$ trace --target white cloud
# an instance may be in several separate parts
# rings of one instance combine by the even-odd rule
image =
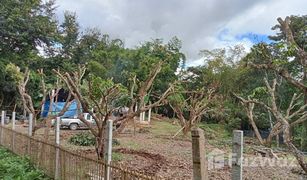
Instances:
[[[256,0],[252,1],[244,0],[220,0],[218,1],[212,0],[131,0],[58,0],[58,16],[61,17],[64,10],[76,11],[81,27],[99,27],[103,32],[111,35],[111,37],[123,39],[127,47],[133,47],[137,45],[141,42],[147,41],[153,38],[162,38],[167,41],[173,36],[176,36],[182,40],[183,44],[183,50],[187,55],[189,64],[199,64],[200,58],[198,54],[200,49],[210,49],[242,43],[246,47],[251,47],[252,43],[249,39],[245,38],[239,40],[235,36],[246,33],[263,34],[272,34],[271,27],[276,24],[276,18],[280,16],[285,17],[286,15],[306,13],[306,0]],[[221,32],[226,29],[230,31],[221,39],[219,36]]]
[[[303,15],[307,13],[307,0],[271,0],[269,1],[265,1],[258,4],[253,7],[248,11],[237,16],[227,23],[226,28],[231,30],[231,34],[242,34],[247,32],[251,32],[259,34],[266,34],[270,35],[275,33],[270,28],[277,24],[277,17],[282,17],[283,18],[290,15]]]

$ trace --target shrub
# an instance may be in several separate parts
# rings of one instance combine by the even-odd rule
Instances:
[[[91,133],[87,133],[81,132],[83,133],[79,133],[73,136],[69,139],[69,143],[74,144],[72,145],[83,146],[91,146],[95,145],[96,141],[95,142],[95,138]]]
[[[88,133],[83,132],[72,136],[69,140],[69,144],[70,143],[74,145],[81,146],[91,146],[95,145],[96,141],[95,142],[95,137],[90,133],[86,132]],[[112,144],[113,146],[117,146],[121,144],[120,143],[118,139],[113,139]]]

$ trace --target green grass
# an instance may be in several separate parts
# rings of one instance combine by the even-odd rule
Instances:
[[[200,122],[199,127],[205,131],[205,136],[207,136],[207,138],[216,138],[227,139],[231,138],[231,134],[227,131],[224,125],[220,124],[209,124],[201,123]]]
[[[124,147],[131,149],[137,150],[141,148],[141,147],[137,142],[133,141],[133,138],[132,140],[124,139],[126,140],[121,142],[121,146]]]
[[[35,169],[28,159],[24,157],[20,157],[15,155],[2,147],[0,147],[0,179],[5,180],[38,180],[51,179],[44,175],[42,171]]]
[[[177,131],[181,129],[181,126],[172,124],[172,122],[170,121],[155,121],[153,126],[152,126],[151,130],[150,130],[152,134],[156,136],[171,135],[173,136]]]
[[[113,152],[112,155],[112,161],[121,161],[123,158],[123,154],[121,153]]]
[[[225,148],[229,150],[230,150],[231,144],[231,135],[226,129],[224,125],[220,124],[209,124],[201,123],[200,122],[199,127],[204,130],[205,138],[208,140],[209,144],[210,144],[219,148]]]

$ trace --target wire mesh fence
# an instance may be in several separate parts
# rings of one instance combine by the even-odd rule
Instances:
[[[45,142],[41,140],[13,130],[4,126],[0,126],[0,144],[13,152],[18,155],[23,156],[27,156],[36,168],[43,170],[45,174],[52,178],[67,180],[104,180],[104,168],[105,164],[101,161],[84,156],[70,151],[60,146],[51,143]],[[120,180],[137,180],[142,179],[147,180],[160,179],[164,179],[157,176],[148,176],[143,174],[136,171],[132,171],[123,167],[112,164],[110,165],[111,171],[111,179]]]

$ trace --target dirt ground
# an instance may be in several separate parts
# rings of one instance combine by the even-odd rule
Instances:
[[[166,179],[192,179],[192,146],[190,138],[182,136],[180,132],[178,136],[173,138],[174,134],[181,128],[175,124],[171,120],[165,119],[152,121],[150,125],[138,125],[135,135],[131,124],[124,132],[115,138],[119,141],[120,145],[113,146],[113,153],[112,157],[115,163],[120,163],[130,168],[128,169],[141,171],[149,175],[158,175]],[[243,167],[243,179],[291,179],[295,180],[300,179],[307,179],[307,176],[303,174],[299,167],[290,155],[286,155],[279,157],[286,159],[285,165],[281,167],[279,162],[270,164],[270,159],[264,160],[260,158],[260,155],[253,151],[254,141],[250,139],[245,139],[244,152],[244,158],[254,161],[248,163],[248,165]],[[208,158],[213,157],[217,154],[225,154],[226,158],[231,151],[231,136],[220,141],[218,136],[223,132],[217,132],[213,133],[210,129],[207,133],[205,128],[206,140],[206,153]],[[61,132],[61,144],[68,149],[83,154],[87,156],[96,157],[95,151],[94,147],[81,147],[72,145],[68,143],[68,139],[74,134],[82,132],[87,130],[80,130],[72,131],[63,129]],[[215,158],[213,165],[209,165],[209,179],[231,179],[231,169],[225,161],[221,167],[219,162]],[[23,132],[27,132],[27,128],[20,125],[16,128]],[[39,129],[35,136],[42,136],[44,129]],[[50,140],[54,141],[54,132],[50,130]],[[288,165],[292,163],[295,167]]]

